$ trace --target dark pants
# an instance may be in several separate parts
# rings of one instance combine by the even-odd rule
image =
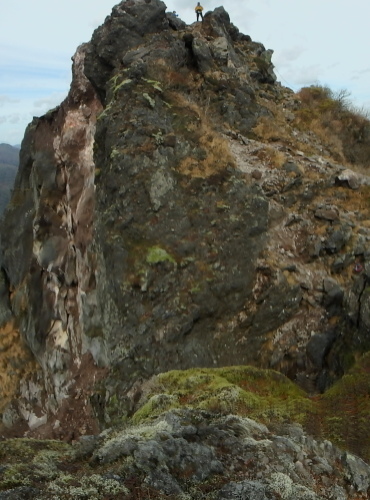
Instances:
[[[196,11],[197,21],[199,20],[199,15],[203,21],[203,15],[202,11]]]

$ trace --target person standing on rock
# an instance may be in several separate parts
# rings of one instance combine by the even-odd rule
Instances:
[[[197,18],[197,23],[199,19],[199,15],[203,21],[203,15],[202,10],[203,12],[203,8],[200,4],[200,2],[198,2],[196,8],[195,6],[195,10]]]

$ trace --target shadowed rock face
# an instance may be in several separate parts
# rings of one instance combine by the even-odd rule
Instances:
[[[96,115],[102,108],[94,90],[83,72],[85,46],[80,46],[73,59],[73,80],[68,98],[57,108],[29,125],[22,145],[20,166],[16,180],[13,196],[4,220],[2,233],[3,265],[11,295],[10,306],[26,341],[42,367],[45,384],[51,405],[58,405],[67,392],[73,370],[80,366],[83,352],[83,300],[91,291],[91,285],[96,269],[87,250],[92,241],[95,197],[93,149]]]
[[[268,220],[268,202],[259,187],[245,184],[243,174],[236,170],[225,140],[210,123],[204,110],[208,96],[202,94],[202,73],[209,68],[218,68],[203,33],[178,33],[171,30],[163,2],[135,2],[120,3],[89,43],[80,46],[74,58],[72,86],[68,98],[56,109],[29,125],[22,147],[21,161],[12,201],[5,218],[3,234],[3,268],[11,293],[11,309],[29,346],[42,367],[48,397],[46,407],[39,401],[42,415],[57,409],[68,393],[85,355],[92,356],[96,365],[108,367],[120,375],[111,381],[127,391],[135,380],[169,368],[233,362],[235,355],[246,361],[254,358],[254,348],[239,353],[225,326],[250,296],[254,277],[254,263],[263,246]],[[244,116],[234,109],[233,118],[249,127],[259,109],[248,81],[248,70],[233,49],[228,15],[220,8],[204,27],[213,39],[222,41],[213,47],[217,60],[227,65],[230,51],[231,79],[240,100],[250,101],[252,109]],[[176,90],[179,86],[189,87],[190,96]],[[245,80],[245,90],[236,90],[240,78]]]
[[[343,167],[325,164],[318,155],[309,157],[276,139],[274,149],[255,140],[252,130],[260,120],[274,121],[273,106],[294,107],[292,92],[276,83],[269,51],[237,30],[222,7],[206,14],[203,23],[186,26],[168,16],[161,0],[133,0],[119,3],[87,44],[80,45],[73,59],[73,80],[68,98],[58,107],[29,125],[23,142],[14,193],[2,226],[3,273],[1,318],[14,317],[25,340],[40,365],[42,371],[23,383],[20,400],[10,407],[5,420],[10,427],[20,413],[34,431],[66,438],[73,422],[74,435],[96,432],[96,415],[103,426],[110,422],[106,404],[114,396],[120,400],[120,412],[131,411],[139,383],[157,373],[176,368],[252,364],[279,369],[311,390],[324,389],[343,369],[341,334],[358,333],[358,346],[363,346],[362,333],[370,323],[367,298],[366,251],[349,213],[344,217],[343,208],[321,203],[330,189],[351,191],[351,187],[334,184]],[[360,255],[361,271],[352,284],[351,268]],[[279,168],[269,163],[270,155],[286,155]],[[347,270],[336,281],[335,269]],[[366,182],[358,180],[356,190]],[[76,411],[68,414],[68,405]]]

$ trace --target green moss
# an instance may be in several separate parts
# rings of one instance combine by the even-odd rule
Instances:
[[[30,486],[31,482],[28,476],[28,466],[21,464],[8,467],[3,471],[2,476],[0,483],[0,490],[4,490],[13,488],[21,486]]]
[[[112,108],[112,103],[111,101],[97,117],[97,120],[101,120],[103,118],[107,116]]]
[[[121,425],[125,421],[127,414],[128,410],[126,404],[126,398],[120,398],[114,393],[109,399],[105,407],[104,417],[103,417],[105,421],[109,422],[109,426]]]
[[[194,285],[190,290],[190,293],[193,295],[199,294],[202,290],[202,286],[200,284],[196,284],[198,285]]]
[[[47,451],[53,451],[62,454],[67,452],[71,449],[68,444],[58,441],[49,440],[47,441],[22,438],[17,439],[10,439],[0,442],[0,464],[14,464],[24,462],[31,461],[37,456]]]
[[[176,262],[174,258],[164,249],[158,246],[156,246],[149,248],[149,249],[146,256],[146,262],[149,264],[153,265],[158,264],[162,262],[171,262],[175,264],[176,264]]]
[[[158,416],[165,411],[180,407],[177,395],[161,394],[157,394],[152,396],[151,396],[148,402],[138,410],[132,418],[133,423],[137,423],[148,420],[153,418],[153,416]]]
[[[183,406],[226,414],[233,413],[252,418],[268,423],[272,418],[276,421],[291,421],[303,423],[311,413],[315,412],[314,405],[304,392],[288,379],[279,373],[269,370],[262,370],[247,366],[209,369],[192,369],[184,371],[172,371],[157,376],[153,391],[143,405],[135,414],[133,420],[137,422],[156,417],[165,410]]]
[[[63,457],[68,456],[71,450],[71,446],[63,442],[48,440],[18,439],[9,439],[4,441],[0,442],[0,464],[5,467],[1,475],[0,486],[0,490],[8,489],[20,486],[29,486],[38,481],[54,479],[58,474],[56,463]]]
[[[370,431],[368,423],[370,412],[370,352],[362,357],[345,376],[323,395],[310,397],[296,385],[280,373],[270,370],[264,370],[249,366],[237,366],[212,369],[208,368],[181,371],[177,370],[161,374],[154,379],[151,391],[133,417],[133,422],[138,423],[154,419],[167,410],[184,407],[206,410],[222,414],[235,414],[249,417],[270,426],[284,422],[299,422],[308,433],[322,439],[328,439],[337,445],[361,456],[366,460],[370,460]]]
[[[339,446],[346,447],[351,451],[360,455],[367,460],[370,460],[370,433],[368,420],[370,413],[370,351],[360,358],[354,366],[350,369],[348,373],[324,394],[319,398],[319,404],[322,432],[325,436]]]
[[[59,476],[56,480],[50,483],[47,488],[48,493],[54,496],[51,498],[57,498],[61,500],[73,498],[78,498],[100,500],[107,498],[111,498],[112,495],[117,498],[117,494],[121,498],[129,493],[128,489],[119,482],[113,479],[105,478],[98,474],[83,476],[77,479],[69,474],[64,474]]]
[[[109,80],[108,85],[114,99],[116,96],[116,94],[120,88],[130,84],[133,80],[128,78],[125,78],[125,75],[121,72],[120,72],[116,74]],[[120,79],[123,79],[118,83],[116,82]]]

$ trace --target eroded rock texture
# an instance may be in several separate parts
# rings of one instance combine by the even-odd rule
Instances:
[[[252,364],[280,370],[311,392],[326,389],[351,363],[354,351],[364,350],[370,320],[368,303],[369,241],[368,217],[361,196],[365,196],[369,178],[354,173],[329,159],[318,139],[294,128],[294,112],[299,104],[293,93],[276,82],[269,50],[239,32],[222,6],[206,14],[203,22],[189,26],[165,12],[166,5],[158,0],[132,0],[119,3],[89,42],[80,46],[74,56],[72,85],[68,97],[59,107],[29,124],[22,146],[20,167],[2,230],[1,319],[13,319],[42,370],[23,379],[20,396],[4,413],[4,422],[9,428],[26,423],[33,433],[69,439],[110,424],[109,407],[117,406],[121,415],[130,414],[136,402],[142,381],[170,369]],[[257,140],[257,130],[264,130],[270,144]]]
[[[111,429],[98,436],[86,436],[75,446],[55,441],[23,440],[9,440],[2,446],[0,479],[0,499],[28,499],[37,498],[41,500],[79,498],[103,500],[107,498],[126,500],[143,497],[161,500],[280,500],[352,500],[365,499],[370,482],[370,467],[357,457],[350,454],[343,454],[328,441],[317,441],[306,435],[299,425],[285,424],[277,432],[249,418],[232,415],[224,416],[203,411],[180,410],[166,412],[149,425],[143,424],[127,427],[118,431]]]
[[[2,239],[3,255],[3,268],[9,289],[11,310],[28,345],[42,368],[43,384],[47,394],[47,405],[43,402],[42,388],[28,387],[24,389],[25,402],[21,406],[21,414],[35,425],[46,422],[48,412],[56,409],[67,395],[75,373],[81,366],[83,354],[86,350],[84,343],[84,304],[95,291],[94,281],[96,267],[92,254],[88,249],[92,242],[95,198],[93,148],[97,113],[103,108],[93,88],[83,73],[85,49],[82,45],[74,56],[73,81],[69,95],[62,105],[29,125],[22,146],[21,161],[12,198],[3,223]],[[27,399],[37,401],[39,414],[30,418]]]

